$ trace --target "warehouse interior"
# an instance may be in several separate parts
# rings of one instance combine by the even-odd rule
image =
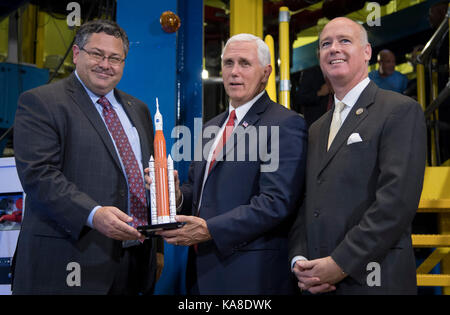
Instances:
[[[319,33],[327,22],[338,16],[345,16],[357,21],[366,28],[373,51],[368,71],[378,69],[377,54],[387,48],[395,54],[396,70],[408,77],[408,87],[404,94],[414,98],[422,105],[428,128],[428,152],[424,186],[418,211],[413,223],[413,243],[416,255],[419,295],[450,295],[450,145],[449,12],[448,1],[434,0],[379,0],[375,2],[360,0],[199,0],[134,1],[116,0],[0,0],[0,159],[6,159],[0,166],[0,217],[20,208],[22,195],[20,185],[9,170],[14,157],[13,137],[14,119],[19,95],[26,90],[65,78],[73,72],[72,49],[75,34],[79,23],[99,18],[117,21],[127,31],[130,41],[130,49],[123,78],[118,87],[144,101],[149,107],[151,114],[155,114],[155,97],[164,111],[167,148],[171,148],[176,142],[175,126],[186,126],[194,136],[190,141],[194,145],[199,120],[203,123],[225,110],[228,104],[221,76],[221,53],[227,39],[234,34],[244,32],[252,33],[263,38],[270,34],[273,41],[275,70],[274,97],[281,104],[303,115],[307,109],[301,99],[307,76],[318,69],[317,49]],[[155,294],[183,294],[185,266],[181,263],[186,259],[187,249],[166,245],[165,250],[166,263],[162,276],[157,285]],[[20,228],[20,222],[0,220],[0,274],[0,294],[9,294],[11,256],[14,251],[14,243]],[[188,176],[189,161],[179,161],[174,164],[183,182]],[[162,15],[170,11],[172,20],[163,24]],[[287,12],[288,20],[280,22]]]

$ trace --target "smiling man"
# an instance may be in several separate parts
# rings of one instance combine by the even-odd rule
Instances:
[[[213,145],[201,161],[193,161],[190,166],[188,181],[177,191],[183,214],[176,217],[177,221],[186,223],[182,228],[160,233],[169,244],[190,246],[187,273],[188,293],[193,294],[289,294],[295,293],[295,285],[288,266],[287,237],[295,212],[301,200],[306,160],[306,123],[298,114],[272,102],[264,90],[271,71],[269,48],[261,39],[249,34],[238,34],[228,40],[222,55],[222,69],[223,83],[229,98],[229,106],[227,110],[205,124],[204,129],[216,126],[217,134],[211,139],[204,139],[201,148],[203,153],[206,144],[212,141]],[[258,149],[263,147],[278,160],[278,166],[275,170],[263,171],[269,162],[261,155],[254,159],[249,158],[250,143],[258,141]],[[239,137],[236,129],[256,129],[255,135],[260,132],[267,132],[267,137],[248,138],[241,132]],[[235,159],[234,153],[244,147],[244,159]],[[226,140],[236,136],[235,141]]]
[[[153,151],[153,128],[148,108],[143,102],[115,88],[122,76],[129,43],[126,33],[115,22],[96,20],[82,25],[77,34],[73,48],[73,61],[76,66],[75,72],[67,78],[23,93],[19,99],[14,129],[14,147],[18,173],[26,195],[26,209],[17,247],[13,280],[13,294],[152,294],[155,282],[155,244],[153,240],[138,241],[144,237],[136,230],[136,226],[148,224],[148,205],[143,178],[143,168]]]
[[[426,130],[424,116],[419,104],[410,98],[397,93],[380,89],[368,79],[368,62],[371,56],[371,47],[367,40],[367,33],[362,26],[347,18],[335,18],[326,25],[319,37],[319,55],[321,69],[330,82],[335,92],[333,109],[314,122],[309,130],[305,205],[301,208],[290,236],[290,255],[293,271],[297,278],[299,288],[314,293],[333,292],[339,294],[416,294],[416,279],[415,262],[411,239],[411,222],[417,209],[422,187],[426,154]],[[378,278],[369,279],[372,266],[376,266]]]

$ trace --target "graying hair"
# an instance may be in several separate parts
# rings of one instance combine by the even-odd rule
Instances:
[[[116,22],[108,20],[95,20],[84,23],[81,27],[76,34],[74,44],[78,46],[80,49],[84,47],[93,33],[105,33],[114,37],[122,39],[124,52],[125,56],[127,55],[129,48],[129,41],[126,33]]]
[[[223,49],[221,57],[223,61],[223,55],[225,50],[231,42],[255,42],[257,46],[257,50],[258,58],[260,65],[264,67],[271,64],[271,60],[270,49],[264,41],[258,37],[251,34],[241,33],[242,34],[237,34],[228,39]]]
[[[368,39],[368,35],[367,31],[362,24],[355,22],[359,27],[360,28],[361,36],[361,40],[363,45],[365,45],[369,43]]]

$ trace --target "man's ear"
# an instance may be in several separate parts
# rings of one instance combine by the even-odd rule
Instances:
[[[269,77],[272,72],[272,66],[269,64],[264,67],[264,74],[263,81],[264,83],[268,82]]]
[[[365,60],[367,64],[370,61],[372,53],[372,49],[370,44],[369,43],[367,44],[366,45],[364,49],[365,57],[366,57]]]
[[[73,63],[76,65],[77,64],[78,56],[81,50],[80,49],[77,45],[73,45],[72,49],[73,53]]]

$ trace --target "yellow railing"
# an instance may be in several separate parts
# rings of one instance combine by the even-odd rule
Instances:
[[[276,83],[276,73],[275,60],[274,41],[272,36],[270,35],[266,35],[265,40],[265,42],[268,46],[270,51],[271,59],[271,63],[272,71],[267,84],[266,90],[269,96],[272,101],[277,102]]]
[[[279,43],[280,65],[280,74],[279,103],[290,109],[290,51],[289,32],[290,10],[286,7],[281,7],[279,13]]]
[[[417,269],[417,286],[439,286],[443,287],[443,294],[450,295],[450,199],[450,167],[427,167],[425,171],[425,179],[418,211],[422,213],[437,213],[439,221],[439,234],[432,234],[426,235],[422,234],[416,235],[412,235],[413,246],[417,248],[434,248],[434,250],[422,263]],[[428,274],[437,264],[440,264],[441,274]]]

